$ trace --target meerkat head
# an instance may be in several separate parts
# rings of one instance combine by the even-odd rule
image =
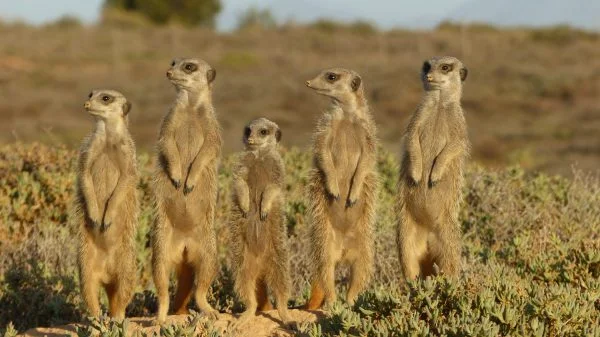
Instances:
[[[201,90],[205,88],[210,88],[216,76],[216,70],[210,66],[207,62],[197,58],[177,58],[172,61],[171,66],[166,73],[167,77],[176,88],[190,91],[197,90]]]
[[[93,90],[89,93],[88,100],[84,103],[84,107],[88,113],[104,120],[121,119],[126,117],[130,111],[132,106],[130,102],[128,102],[124,95],[117,91],[113,90],[102,89],[100,90]]]
[[[310,88],[314,90],[319,94],[330,97],[338,101],[345,102],[352,100],[352,98],[363,94],[363,86],[361,77],[354,71],[341,68],[331,68],[323,71],[312,80],[306,81],[306,85]]]
[[[282,136],[282,132],[277,124],[265,118],[259,118],[254,120],[253,120],[246,125],[244,129],[243,141],[247,149],[256,149],[276,146],[280,141]]]
[[[422,67],[422,71],[421,76],[425,90],[449,90],[453,91],[461,88],[462,82],[466,80],[468,72],[467,68],[461,61],[454,57],[445,56],[443,57],[435,57],[425,61]]]

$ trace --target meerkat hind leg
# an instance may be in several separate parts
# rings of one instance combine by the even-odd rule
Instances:
[[[155,249],[153,253],[153,278],[157,293],[158,307],[156,323],[161,324],[165,322],[169,308],[169,281],[171,269],[171,265],[166,259],[167,252],[165,251],[166,245],[162,244],[159,249]]]
[[[92,277],[89,279],[86,278],[94,275],[94,273],[90,273],[93,274],[86,277],[83,282],[82,289],[84,300],[88,308],[90,315],[94,317],[99,317],[101,314],[101,310],[99,298],[100,282],[98,278]]]
[[[216,265],[210,262],[216,257],[212,256],[212,258],[208,252],[204,252],[195,265],[195,270],[196,288],[194,298],[195,296],[196,303],[200,310],[211,319],[216,319],[218,316],[218,311],[216,310],[208,303],[207,298],[213,277],[216,271]]]
[[[420,226],[413,218],[411,214],[408,211],[404,210],[401,214],[399,233],[399,253],[401,260],[402,268],[405,278],[413,280],[422,275],[421,265],[420,263],[427,253],[427,245],[428,231]]]
[[[455,276],[459,273],[460,265],[460,226],[457,219],[454,217],[447,217],[449,218],[445,224],[441,226],[442,230],[435,236],[435,245],[431,246],[435,248],[434,262],[438,265],[440,272],[451,277]]]
[[[353,306],[359,294],[365,287],[369,281],[372,270],[372,257],[368,256],[364,250],[362,251],[356,250],[352,259],[350,262],[350,279],[349,286],[347,291],[346,298],[348,305]]]

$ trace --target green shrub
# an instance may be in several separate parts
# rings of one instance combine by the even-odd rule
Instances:
[[[398,166],[397,157],[381,150],[377,162],[381,184],[376,232],[376,266],[370,288],[360,296],[352,309],[341,301],[336,303],[328,315],[316,323],[303,323],[300,328],[302,336],[429,336],[600,336],[600,185],[597,177],[576,171],[572,179],[525,171],[517,166],[494,171],[472,166],[467,169],[463,208],[460,217],[463,234],[463,270],[458,280],[451,280],[441,276],[409,283],[403,281],[396,251],[394,206]],[[59,324],[86,319],[79,293],[75,268],[76,224],[69,224],[67,215],[73,192],[75,152],[62,148],[18,144],[0,147],[0,325],[10,335],[10,322],[20,331],[34,326]],[[308,226],[305,189],[311,164],[311,154],[297,149],[282,149],[286,170],[286,212],[289,230],[293,285],[291,305],[303,304],[308,294],[311,266],[306,255]],[[127,310],[127,316],[149,316],[156,312],[156,297],[153,290],[149,258],[148,232],[152,222],[152,200],[149,185],[153,168],[147,154],[139,157],[141,214],[137,238],[140,284]],[[221,312],[240,312],[242,307],[233,291],[233,282],[228,259],[228,220],[232,157],[225,157],[219,173],[219,204],[216,221],[221,268],[213,284],[209,302]],[[105,328],[107,336],[124,332],[122,324],[105,320],[79,331],[80,335],[95,334]],[[203,336],[216,332],[208,325],[189,323],[164,328],[162,334],[182,334],[197,325],[204,326],[194,332]],[[346,270],[342,268],[335,277],[341,281],[337,289],[342,294],[346,287]]]

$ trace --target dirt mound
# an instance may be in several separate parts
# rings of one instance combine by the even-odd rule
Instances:
[[[279,319],[279,315],[275,310],[260,313],[250,321],[238,327],[234,333],[228,336],[252,336],[256,337],[277,336],[293,336],[294,332],[286,328]],[[77,336],[76,331],[77,327],[84,327],[84,324],[71,324],[67,325],[48,328],[33,328],[18,336],[37,337],[52,337]],[[128,335],[132,334],[137,331],[140,331],[151,335],[155,332],[159,333],[160,327],[157,325],[153,325],[153,317],[133,317],[128,319],[129,323]],[[316,321],[325,315],[320,311],[295,310],[290,310],[290,317],[299,324]],[[235,321],[238,315],[224,314],[219,314],[219,318],[212,324],[222,332],[229,332],[231,323]],[[166,324],[183,323],[186,321],[187,315],[174,315],[168,317]]]

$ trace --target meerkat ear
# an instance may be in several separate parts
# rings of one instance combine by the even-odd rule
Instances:
[[[351,84],[352,91],[357,91],[361,84],[361,80],[360,76],[355,76],[352,81]]]
[[[208,70],[207,75],[207,82],[209,83],[211,83],[215,80],[216,76],[216,70],[212,68]]]
[[[132,105],[130,102],[125,102],[122,107],[123,112],[123,116],[127,116],[131,109]]]
[[[279,143],[282,137],[282,132],[278,127],[275,134],[275,135],[277,143]]]
[[[468,73],[468,69],[466,67],[462,67],[459,72],[461,80],[461,81],[465,81],[467,77]]]

